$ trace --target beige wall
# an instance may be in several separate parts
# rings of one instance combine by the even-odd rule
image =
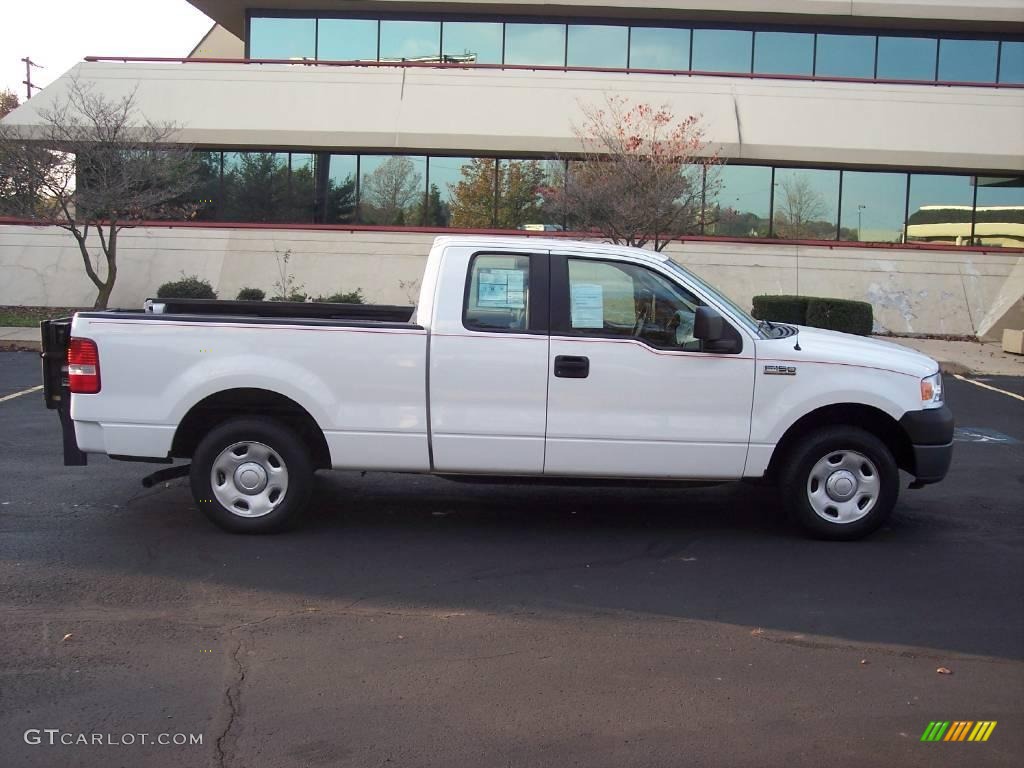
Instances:
[[[1020,311],[1024,259],[1017,253],[895,249],[872,249],[817,246],[692,242],[671,247],[670,253],[746,307],[757,293],[798,293],[870,300],[879,327],[893,332],[973,335],[984,323],[995,324],[992,315]],[[413,233],[197,228],[125,229],[120,242],[120,270],[111,306],[138,306],[144,298],[154,295],[160,283],[193,273],[210,281],[224,298],[233,298],[242,286],[260,287],[270,293],[279,274],[275,256],[291,250],[290,269],[309,293],[326,294],[358,288],[373,302],[407,304],[418,292],[418,281],[434,235]],[[71,306],[90,304],[96,293],[85,276],[78,250],[70,235],[56,228],[0,225],[0,304]]]
[[[242,39],[232,33],[219,24],[214,24],[190,53],[188,58],[243,58],[245,54],[245,45]]]
[[[39,111],[59,103],[75,75],[112,99],[135,92],[139,110],[152,120],[182,123],[181,141],[203,146],[447,150],[469,153],[560,153],[580,150],[571,126],[581,120],[580,105],[601,103],[606,93],[620,94],[655,105],[667,104],[676,115],[702,114],[708,137],[727,158],[762,162],[939,168],[998,172],[1024,169],[1024,90],[744,79],[611,73],[365,68],[296,65],[83,63],[6,117],[4,122],[29,126],[39,123]]]

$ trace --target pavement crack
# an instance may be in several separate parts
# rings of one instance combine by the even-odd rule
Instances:
[[[241,692],[246,676],[246,668],[242,661],[245,644],[244,639],[238,638],[230,654],[231,670],[231,677],[225,691],[224,696],[226,712],[226,720],[222,729],[215,741],[215,767],[220,768],[227,768],[233,760],[238,740],[238,734],[235,730],[241,714]]]

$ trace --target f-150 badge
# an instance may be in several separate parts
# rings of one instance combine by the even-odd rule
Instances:
[[[796,366],[776,365],[766,365],[764,367],[764,374],[769,375],[778,375],[795,376],[797,372]]]

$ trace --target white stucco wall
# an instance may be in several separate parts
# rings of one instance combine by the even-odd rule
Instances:
[[[672,255],[746,307],[757,293],[796,293],[868,300],[874,305],[878,327],[896,332],[973,335],[996,307],[1020,308],[1020,296],[1010,296],[1021,273],[1022,254],[1015,252],[861,248],[696,241],[671,246]],[[418,282],[433,235],[401,232],[339,231],[164,227],[124,230],[120,243],[119,275],[111,306],[137,306],[162,283],[192,273],[209,280],[223,298],[233,298],[242,286],[260,287],[270,294],[278,277],[277,255],[292,251],[290,270],[310,294],[319,295],[360,288],[372,302],[405,304],[418,293]],[[71,236],[57,228],[0,225],[0,305],[15,304],[63,306],[90,305],[96,293],[84,273],[79,252]]]

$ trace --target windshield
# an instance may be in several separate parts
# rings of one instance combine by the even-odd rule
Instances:
[[[732,312],[736,319],[743,323],[751,333],[763,336],[758,323],[749,313],[708,283],[669,257],[667,263],[670,268],[697,286],[700,291],[720,305],[726,307]]]

